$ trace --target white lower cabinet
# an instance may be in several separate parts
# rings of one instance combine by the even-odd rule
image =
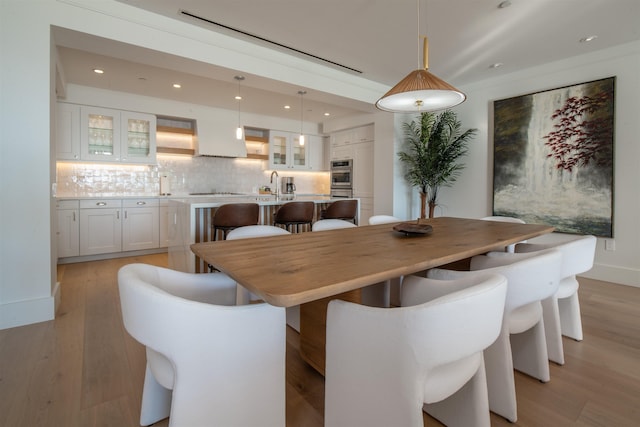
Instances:
[[[57,228],[56,232],[57,238],[57,249],[58,257],[68,257],[79,256],[80,252],[79,204],[79,200],[58,200],[56,204],[57,210]]]
[[[150,249],[159,248],[159,235],[160,225],[159,204],[157,199],[142,199],[140,200],[123,200],[123,207],[122,238],[122,251]]]
[[[67,245],[66,237],[69,233],[64,231],[68,225],[72,223],[72,214],[59,208],[58,213],[58,257],[96,255],[136,250],[155,249],[160,247],[160,215],[158,199],[97,199],[79,201],[79,222],[77,226],[79,231],[79,252],[60,250],[61,246]]]
[[[80,255],[92,255],[117,252],[122,251],[122,243],[121,200],[80,200]]]

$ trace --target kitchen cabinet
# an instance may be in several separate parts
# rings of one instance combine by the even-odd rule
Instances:
[[[325,152],[327,138],[317,135],[311,135],[307,137],[309,141],[309,161],[310,169],[316,171],[329,171],[329,166],[327,156]]]
[[[79,256],[80,252],[80,240],[79,235],[80,231],[79,222],[79,200],[58,200],[56,204],[57,210],[57,228],[56,232],[57,248],[57,253],[58,257],[66,257]]]
[[[80,160],[80,105],[64,103],[58,103],[56,109],[55,124],[56,122],[55,135],[56,158],[59,160]]]
[[[368,142],[373,142],[374,138],[374,125],[368,125],[355,128],[336,132],[331,135],[330,152],[330,160],[340,160],[353,159],[354,157],[353,145]]]
[[[121,215],[122,205],[121,200],[80,200],[80,255],[92,255],[117,252],[122,251],[122,228]]]
[[[159,210],[159,203],[157,199],[142,199],[138,200],[123,200],[122,243],[122,251],[150,249],[159,248],[159,232],[160,228],[159,221],[160,217]]]
[[[168,247],[175,231],[175,227],[177,219],[177,213],[175,208],[171,209],[168,199],[161,199],[159,209],[159,247],[163,248]]]
[[[155,249],[160,247],[160,215],[158,199],[103,199],[81,200],[79,214],[79,256],[94,255],[134,250]],[[61,257],[78,255],[66,255],[58,254]]]
[[[325,142],[324,138],[318,135],[305,135],[305,141],[304,145],[300,145],[299,133],[270,130],[269,147],[269,165],[270,169],[284,169],[324,171],[328,169],[324,149]]]
[[[145,164],[156,164],[156,141],[155,137],[156,119],[154,115],[88,106],[80,106],[80,160],[107,162],[138,163]]]
[[[309,144],[300,144],[299,134],[290,132],[276,131],[270,131],[270,148],[269,163],[271,169],[290,169],[309,170]]]

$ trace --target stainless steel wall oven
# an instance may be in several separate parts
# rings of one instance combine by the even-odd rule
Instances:
[[[330,173],[331,193],[331,197],[336,197],[351,198],[353,195],[353,160],[349,159],[350,160],[335,160],[331,161]]]

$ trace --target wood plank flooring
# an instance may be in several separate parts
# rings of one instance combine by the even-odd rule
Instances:
[[[144,349],[125,332],[122,325],[116,275],[121,266],[135,261],[166,266],[166,254],[153,255],[64,265],[59,267],[62,295],[61,307],[54,321],[0,331],[0,426],[7,427],[115,427],[138,426],[140,403],[145,363]],[[551,365],[551,382],[544,384],[516,372],[519,420],[514,425],[492,414],[492,426],[640,426],[640,289],[581,278],[580,297],[586,338],[581,343],[564,338],[566,361],[564,366]],[[299,340],[296,331],[287,329],[287,427],[319,427],[323,425],[324,395],[324,379],[301,360],[298,354]],[[425,415],[425,425],[438,426],[438,422]],[[168,426],[168,420],[163,420],[155,426]]]

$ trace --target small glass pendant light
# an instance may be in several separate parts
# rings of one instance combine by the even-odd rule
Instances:
[[[305,138],[303,132],[303,96],[308,92],[300,90],[298,93],[300,96],[300,106],[301,104],[300,111],[301,118],[300,121],[300,127],[299,144],[304,147],[305,142]]]
[[[236,139],[240,140],[243,139],[243,129],[241,125],[240,114],[240,102],[242,99],[240,91],[240,82],[244,80],[246,78],[243,76],[238,75],[233,78],[238,81],[238,89],[237,94],[235,98],[238,102],[238,126],[236,130]]]

